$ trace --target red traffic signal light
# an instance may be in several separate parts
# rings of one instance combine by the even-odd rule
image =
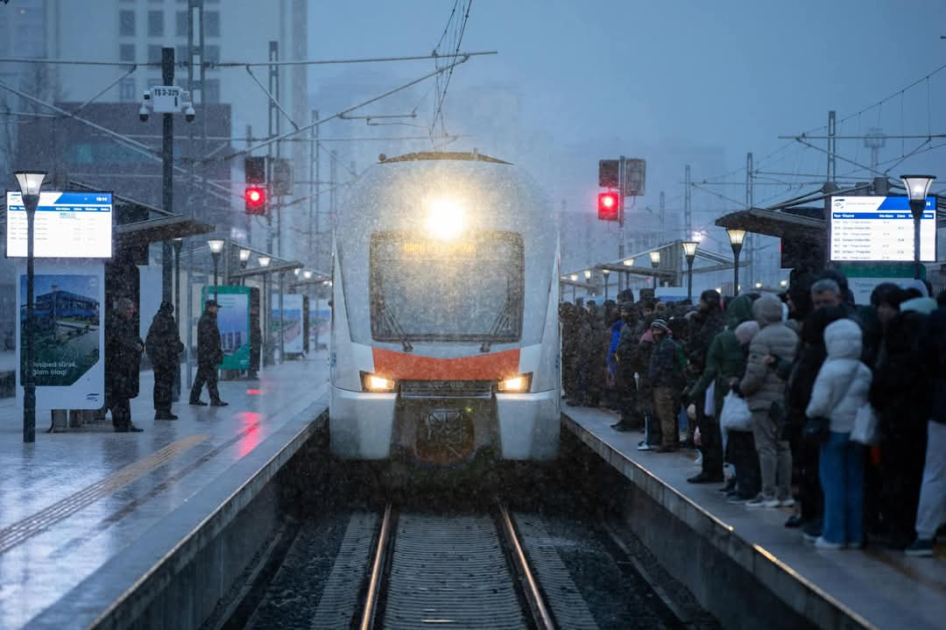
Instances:
[[[266,190],[261,187],[253,186],[245,188],[245,213],[253,215],[264,215],[266,211]]]
[[[620,206],[620,202],[618,193],[614,191],[606,191],[598,194],[598,219],[606,221],[617,221],[619,218]]]

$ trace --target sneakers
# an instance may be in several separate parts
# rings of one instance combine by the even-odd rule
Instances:
[[[633,430],[633,428],[626,424],[622,422],[618,422],[609,426],[610,428],[618,432],[628,432]]]
[[[727,496],[727,503],[735,505],[744,504],[749,500],[737,492],[730,492]]]
[[[779,500],[779,507],[784,507],[789,508],[794,506],[796,502],[792,497],[787,497],[789,498]]]
[[[830,542],[826,540],[822,537],[819,537],[814,541],[814,545],[816,548],[828,550],[840,550],[846,547],[846,543],[836,543]]]
[[[907,556],[916,557],[933,557],[933,539],[923,539],[917,538],[913,543],[904,550],[904,552]]]
[[[195,406],[207,406],[207,402],[197,399],[189,401],[189,404]]]
[[[728,494],[736,490],[737,482],[735,476],[731,476],[727,481],[725,485],[717,490],[719,492],[723,494]]]
[[[638,443],[637,448],[638,451],[648,451],[653,450],[653,447],[649,445],[646,441],[647,440],[643,440]]]
[[[777,498],[766,499],[763,495],[759,495],[753,499],[746,502],[746,507],[751,509],[766,508],[774,508],[779,507],[780,502]]]
[[[807,532],[803,532],[803,539],[807,542],[812,544],[816,543],[816,541],[820,539],[820,535],[815,534]]]

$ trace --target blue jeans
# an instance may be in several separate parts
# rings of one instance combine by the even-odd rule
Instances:
[[[819,476],[824,496],[824,520],[822,536],[827,542],[859,546],[864,542],[863,523],[863,497],[864,449],[859,443],[849,441],[849,433],[831,432],[828,439],[820,446]]]

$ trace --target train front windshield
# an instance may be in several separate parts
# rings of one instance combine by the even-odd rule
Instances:
[[[373,339],[377,341],[424,341],[515,342],[521,338],[524,283],[524,262],[522,238],[516,233],[492,232],[469,235],[450,241],[427,240],[400,233],[377,233],[372,236],[370,264],[371,326]]]

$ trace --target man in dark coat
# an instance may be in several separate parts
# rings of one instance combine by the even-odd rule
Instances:
[[[205,310],[198,323],[198,371],[191,391],[189,405],[206,406],[206,402],[199,399],[205,382],[211,399],[210,406],[221,407],[228,404],[220,399],[217,386],[218,366],[223,362],[223,355],[217,321],[218,304],[215,300],[211,299],[205,302]]]
[[[119,298],[116,303],[115,313],[111,319],[106,338],[106,393],[107,403],[111,411],[114,430],[118,432],[142,432],[140,428],[134,425],[131,420],[130,399],[137,397],[139,390],[139,381],[140,361],[144,346],[138,334],[135,318],[136,306],[130,298]]]
[[[153,368],[155,381],[153,395],[155,414],[155,420],[176,420],[177,416],[171,411],[173,385],[176,374],[175,369],[179,363],[180,355],[184,348],[180,338],[178,327],[173,315],[174,305],[167,301],[161,303],[146,337],[145,347]]]
[[[723,330],[725,323],[720,294],[714,290],[707,290],[701,294],[698,314],[694,323],[695,334],[691,335],[686,349],[691,373],[699,375],[705,370],[708,352],[715,337]],[[696,410],[696,421],[701,435],[702,469],[700,473],[687,479],[691,483],[717,483],[723,481],[723,459],[722,438],[717,418],[705,415],[705,387],[701,390],[691,389],[690,396]]]

